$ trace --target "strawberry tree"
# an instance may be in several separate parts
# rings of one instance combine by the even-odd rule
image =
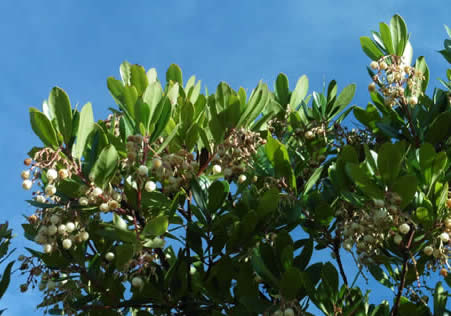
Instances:
[[[181,69],[176,65],[169,66],[164,81],[159,81],[156,70],[124,62],[120,67],[120,79],[108,77],[107,86],[117,105],[106,119],[95,122],[90,102],[79,109],[72,107],[68,96],[60,87],[53,88],[42,109],[30,108],[30,123],[43,145],[31,149],[22,174],[23,188],[33,193],[28,203],[36,208],[23,225],[26,237],[35,244],[22,259],[22,273],[28,276],[23,289],[38,287],[44,297],[40,308],[53,315],[311,315],[313,304],[326,315],[433,315],[446,315],[447,294],[441,282],[431,286],[427,276],[436,273],[448,284],[451,224],[449,191],[451,118],[451,68],[447,72],[447,80],[428,97],[429,70],[424,57],[414,59],[406,23],[396,14],[388,24],[381,23],[379,32],[360,39],[363,50],[370,59],[368,70],[371,81],[368,88],[371,101],[366,107],[350,106],[357,85],[349,84],[340,91],[335,80],[329,83],[326,91],[308,93],[308,77],[301,76],[291,92],[287,75],[278,74],[273,91],[262,81],[249,93],[243,88],[235,90],[223,81],[211,93],[193,76],[184,82]],[[360,275],[374,278],[395,292],[393,300],[370,304],[368,292],[363,292],[359,282],[350,282],[342,262],[343,252],[351,253]],[[312,254],[323,248],[331,252],[333,260],[311,263]],[[351,112],[360,123],[356,129],[343,121]],[[451,61],[451,40],[446,40],[442,56]]]

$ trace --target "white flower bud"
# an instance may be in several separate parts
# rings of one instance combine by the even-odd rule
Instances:
[[[244,183],[246,181],[247,177],[243,174],[238,177],[238,181],[236,181],[240,184]]]
[[[131,282],[133,287],[137,288],[141,288],[143,285],[144,284],[143,280],[139,277],[134,277]]]
[[[147,181],[145,184],[145,189],[147,192],[151,192],[155,191],[156,187],[156,183],[152,181]]]
[[[89,233],[85,231],[86,232],[81,232],[80,235],[82,241],[87,241],[89,238]]]
[[[58,230],[57,226],[52,224],[52,225],[49,226],[47,230],[47,234],[50,236],[52,236],[56,234]]]
[[[152,164],[153,168],[158,169],[162,166],[162,160],[158,158],[154,158],[152,161]]]
[[[119,204],[116,200],[112,200],[108,201],[108,207],[110,210],[114,210],[118,208],[119,208],[120,205]]]
[[[53,196],[56,192],[56,187],[54,185],[50,184],[46,186],[45,191],[46,195],[51,196]]]
[[[99,208],[100,210],[100,211],[104,212],[108,212],[109,210],[109,208],[108,203],[102,203]]]
[[[398,228],[400,233],[405,235],[406,234],[410,231],[410,226],[406,223],[401,224]]]
[[[23,180],[25,180],[29,179],[30,175],[30,171],[29,170],[25,170],[21,172],[21,176]]]
[[[368,86],[369,93],[370,92],[372,92],[376,90],[376,84],[373,82],[371,82]]]
[[[383,208],[385,205],[384,201],[379,199],[376,199],[375,201],[374,199],[374,203],[375,207],[379,208]]]
[[[451,228],[451,218],[446,218],[444,221],[445,227],[447,228]]]
[[[66,232],[66,226],[64,224],[60,224],[62,225],[59,225],[58,229],[58,233],[62,235]]]
[[[418,103],[418,99],[417,96],[410,96],[408,99],[408,103],[412,105],[416,105]]]
[[[170,254],[168,253],[166,253],[165,258],[168,260],[172,258]]]
[[[285,316],[294,316],[295,314],[293,309],[291,308],[287,308],[286,310],[285,308],[284,315]]]
[[[78,203],[82,206],[87,206],[89,203],[88,199],[85,197],[80,197],[78,202],[80,202]]]
[[[308,140],[310,140],[314,138],[315,136],[315,134],[311,131],[307,131],[306,133],[305,131],[304,137]]]
[[[148,174],[148,170],[147,166],[143,165],[139,166],[139,167],[137,171],[140,176],[147,176]]]
[[[435,258],[439,258],[441,255],[441,253],[439,249],[434,249],[433,251],[433,255]]]
[[[58,174],[59,178],[64,180],[65,179],[69,176],[68,171],[66,169],[62,169],[58,171]]]
[[[388,68],[388,66],[385,61],[381,61],[379,64],[379,68],[382,70],[384,70]]]
[[[191,266],[190,269],[189,273],[191,274],[189,275],[194,275],[197,271],[195,267],[193,266]]]
[[[46,201],[45,197],[42,195],[38,195],[35,197],[35,201],[41,203],[45,203]]]
[[[57,215],[55,214],[50,217],[50,222],[55,225],[57,225],[60,221],[60,217]]]
[[[440,234],[439,238],[440,238],[442,242],[447,243],[449,240],[449,234],[445,232],[441,233],[443,234]]]
[[[403,239],[403,237],[401,235],[397,234],[394,236],[394,240],[395,244],[399,245],[402,241]]]
[[[234,171],[230,168],[225,168],[224,171],[224,175],[225,177],[229,177],[232,176],[233,172]]]
[[[30,190],[32,186],[33,182],[32,184],[32,181],[27,179],[28,180],[24,180],[22,184],[22,188],[26,190]]]
[[[69,239],[64,239],[62,243],[64,249],[68,250],[69,249],[72,247],[72,241]]]
[[[47,254],[52,252],[52,245],[50,244],[45,244],[43,248],[44,253],[48,253]]]
[[[66,230],[68,233],[72,233],[75,229],[75,224],[72,222],[67,222],[66,225]]]
[[[108,252],[107,254],[106,252],[105,259],[110,262],[114,260],[115,256],[115,254],[111,252]]]
[[[217,174],[221,173],[222,169],[220,165],[214,165],[212,169],[213,174]]]
[[[100,196],[103,192],[103,190],[101,188],[97,187],[93,189],[92,194],[95,198],[96,197]]]
[[[379,65],[378,62],[374,61],[373,60],[370,64],[370,66],[373,70],[377,70],[379,69]]]
[[[112,197],[113,199],[119,202],[122,200],[121,194],[118,192],[113,192]]]
[[[427,256],[431,256],[433,254],[434,250],[431,246],[426,246],[423,250],[424,254]]]
[[[51,182],[57,179],[58,175],[57,171],[54,169],[49,169],[47,172],[47,177],[50,182]]]

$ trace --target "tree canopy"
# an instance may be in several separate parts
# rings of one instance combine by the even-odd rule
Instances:
[[[364,108],[351,104],[356,90],[356,84],[349,84],[340,89],[333,79],[322,92],[310,92],[308,76],[302,75],[291,92],[287,76],[282,73],[276,77],[273,91],[262,81],[250,92],[241,87],[237,91],[221,81],[214,92],[202,91],[201,81],[194,76],[184,81],[181,69],[173,64],[168,68],[164,81],[160,81],[156,70],[125,62],[120,67],[120,79],[109,77],[106,84],[117,105],[106,119],[95,121],[90,102],[79,109],[73,108],[66,92],[58,86],[52,89],[41,110],[30,108],[30,125],[42,143],[29,151],[22,174],[24,189],[33,191],[27,202],[36,208],[23,225],[25,235],[33,244],[21,258],[21,271],[29,277],[20,290],[38,287],[44,297],[39,307],[51,315],[200,315],[312,315],[310,306],[314,305],[326,315],[448,315],[446,286],[450,287],[449,266],[451,223],[449,188],[451,175],[451,68],[430,97],[426,94],[430,75],[424,56],[414,59],[406,23],[396,14],[388,24],[380,23],[378,32],[360,38],[362,49],[370,59],[368,68],[370,103]],[[359,275],[373,278],[394,291],[393,300],[370,304],[369,293],[362,291]],[[354,280],[346,275],[341,258],[343,251],[351,252],[360,271]],[[329,248],[333,258],[317,263],[311,263],[313,252]],[[446,39],[441,53],[451,64],[451,39]],[[440,273],[444,281],[431,285],[427,277],[432,273]],[[359,123],[354,127],[345,119],[352,114]]]

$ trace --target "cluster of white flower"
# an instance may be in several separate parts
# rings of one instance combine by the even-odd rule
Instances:
[[[50,253],[59,248],[59,243],[64,249],[68,250],[73,247],[76,243],[80,243],[89,240],[89,233],[80,227],[79,223],[77,222],[68,221],[64,223],[61,216],[58,213],[58,209],[48,209],[45,214],[43,219],[40,223],[38,231],[35,237],[35,242],[42,245],[44,253]],[[53,215],[50,215],[51,211],[53,211]]]
[[[122,195],[118,192],[111,189],[107,191],[105,191],[98,187],[93,185],[85,192],[86,196],[81,196],[78,200],[79,205],[83,207],[88,206],[98,206],[100,211],[104,212],[104,213],[118,209],[120,207],[120,203],[122,199]]]
[[[427,256],[431,256],[436,260],[428,263],[428,268],[434,271],[438,268],[442,268],[440,272],[442,275],[446,276],[448,270],[451,270],[451,267],[448,262],[449,258],[451,255],[451,217],[448,217],[443,220],[438,236],[434,236],[434,237],[428,245],[423,248],[423,253]],[[447,203],[447,207],[451,206],[451,198]]]
[[[167,192],[176,191],[179,187],[188,183],[195,175],[199,169],[199,163],[195,161],[192,153],[182,149],[175,153],[164,153],[160,155],[154,155],[152,160],[148,163],[143,158],[147,158],[144,154],[147,144],[147,139],[138,134],[133,136],[128,136],[127,149],[127,163],[131,166],[138,162],[138,167],[136,170],[136,175],[141,181],[145,181],[144,185],[144,189],[149,192],[156,190],[157,186],[156,181],[160,183],[163,190]],[[164,139],[159,139],[156,143],[162,143]]]
[[[216,149],[216,153],[211,162],[213,164],[212,171],[213,174],[218,174],[222,172],[225,178],[229,180],[233,179],[240,184],[246,182],[247,178],[245,174],[251,166],[250,162],[252,157],[255,155],[260,145],[266,144],[266,140],[262,139],[258,133],[242,128],[238,129],[232,130],[230,134],[226,139],[223,144],[218,145]]]
[[[401,197],[396,193],[387,192],[385,196],[385,200],[376,200],[365,209],[353,209],[348,210],[346,206],[341,207],[335,215],[340,219],[337,228],[343,239],[342,245],[345,250],[351,251],[355,244],[358,256],[358,260],[363,264],[375,263],[372,257],[380,255],[380,249],[387,240],[392,236],[395,243],[399,244],[404,240],[404,236],[410,231],[409,219],[403,214],[399,208],[401,201]]]
[[[114,116],[111,114],[109,114],[107,118],[107,120],[105,120],[105,127],[109,129],[113,127],[113,135],[117,137],[120,136],[119,121],[120,117],[118,116]]]
[[[416,105],[418,102],[418,97],[421,93],[421,81],[425,79],[425,77],[423,73],[408,65],[402,64],[402,57],[388,55],[382,57],[380,60],[371,62],[369,67],[378,72],[373,77],[373,82],[369,84],[368,88],[370,92],[375,91],[378,86],[385,99],[386,105],[392,107],[401,103],[405,104]],[[406,97],[406,86],[408,90],[408,97]]]

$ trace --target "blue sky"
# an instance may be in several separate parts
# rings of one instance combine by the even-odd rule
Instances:
[[[437,78],[444,77],[445,61],[436,51],[442,48],[442,42],[446,35],[442,24],[451,25],[451,5],[449,0],[419,1],[396,0],[362,1],[335,1],[331,0],[311,1],[196,1],[192,0],[156,1],[147,0],[121,1],[98,1],[53,0],[39,1],[1,0],[0,5],[0,37],[2,41],[0,52],[0,121],[1,131],[0,142],[3,154],[0,160],[3,180],[0,184],[4,196],[0,219],[10,221],[18,236],[13,243],[19,249],[25,244],[21,234],[22,214],[33,211],[22,201],[29,196],[21,190],[20,174],[27,151],[39,142],[29,127],[28,108],[32,106],[39,108],[53,86],[58,85],[67,91],[73,104],[92,102],[96,120],[106,116],[108,107],[114,105],[106,86],[106,77],[119,75],[119,64],[125,60],[143,65],[146,69],[155,67],[162,76],[171,62],[180,65],[186,78],[195,73],[212,91],[219,81],[226,81],[235,88],[244,87],[252,90],[261,79],[272,87],[277,74],[282,71],[289,76],[291,88],[302,74],[308,74],[311,89],[321,90],[324,82],[336,79],[341,87],[353,82],[357,83],[358,91],[353,103],[365,106],[369,99],[366,90],[369,79],[365,69],[369,59],[360,51],[359,37],[377,28],[380,21],[388,21],[395,12],[401,14],[407,21],[415,56],[425,55],[431,71],[431,85],[437,85]],[[8,307],[7,315],[41,315],[33,308],[39,301],[38,292],[18,293],[18,283],[15,277],[11,288],[0,303],[0,307]],[[391,294],[370,282],[373,299],[391,298]],[[347,259],[346,269],[353,264]]]

